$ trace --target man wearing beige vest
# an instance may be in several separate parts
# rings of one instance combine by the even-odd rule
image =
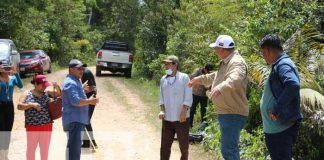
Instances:
[[[189,86],[191,87],[197,84],[208,86],[212,86],[210,96],[214,105],[218,113],[218,118],[221,135],[221,149],[222,155],[225,160],[239,160],[240,158],[238,144],[239,142],[240,132],[243,128],[246,122],[249,110],[248,107],[248,101],[246,96],[247,78],[247,65],[239,52],[234,49],[235,44],[231,36],[225,35],[220,35],[215,42],[209,45],[209,47],[214,48],[217,55],[221,60],[221,63],[218,71],[213,73],[196,77],[190,81]]]

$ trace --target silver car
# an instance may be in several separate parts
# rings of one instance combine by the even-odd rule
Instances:
[[[20,60],[20,56],[13,41],[9,39],[0,39],[0,61],[1,65],[3,63],[11,65],[16,65],[17,69]]]

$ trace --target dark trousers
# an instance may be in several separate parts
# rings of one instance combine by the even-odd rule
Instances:
[[[13,127],[14,119],[14,106],[12,101],[8,101],[10,102],[0,102],[0,149],[3,150],[7,150],[9,147],[10,140],[11,136],[11,132]]]
[[[200,103],[200,108],[201,118],[201,122],[207,121],[205,117],[207,105],[208,97],[193,95],[193,101],[192,106],[190,112],[190,125],[192,128],[193,124],[194,116],[196,112],[196,109],[199,103]]]
[[[84,124],[77,122],[73,122],[71,123],[70,123],[65,126],[63,126],[64,131],[67,132],[68,137],[66,155],[66,159],[69,160],[80,160],[81,154],[81,135],[83,134],[85,126]]]
[[[94,141],[93,130],[91,123],[91,120],[95,107],[94,105],[89,105],[89,111],[88,109],[89,113],[88,111],[89,115],[88,113],[89,119],[89,123],[90,124],[86,125],[86,128],[89,134],[92,141]],[[90,142],[88,137],[86,133],[86,131],[83,136],[83,144],[90,145]]]
[[[188,160],[189,139],[189,119],[186,120],[188,121],[181,123],[179,121],[173,122],[171,122],[163,120],[162,123],[162,130],[161,143],[160,156],[160,160],[169,160],[171,152],[171,148],[175,134],[176,133],[177,134],[177,138],[179,142],[180,152],[181,150],[181,156],[180,160]]]
[[[272,160],[291,160],[292,158],[292,147],[295,141],[300,127],[300,123],[298,122],[296,122],[293,126],[283,131],[278,133],[272,134],[265,133],[265,139],[267,148],[269,152],[270,156]]]

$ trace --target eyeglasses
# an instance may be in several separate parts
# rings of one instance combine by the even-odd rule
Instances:
[[[82,67],[78,67],[74,68],[77,69],[78,71],[82,71],[86,70]]]

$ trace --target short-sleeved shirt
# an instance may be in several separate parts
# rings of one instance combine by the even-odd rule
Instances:
[[[25,111],[25,126],[31,125],[33,126],[42,125],[50,123],[52,123],[49,112],[47,104],[50,99],[48,94],[46,92],[40,97],[35,96],[31,91],[28,91],[27,94],[26,98],[24,102],[24,103],[28,103],[28,102],[32,103],[36,103],[40,104],[42,110],[38,111],[34,108],[30,108],[26,110]]]

